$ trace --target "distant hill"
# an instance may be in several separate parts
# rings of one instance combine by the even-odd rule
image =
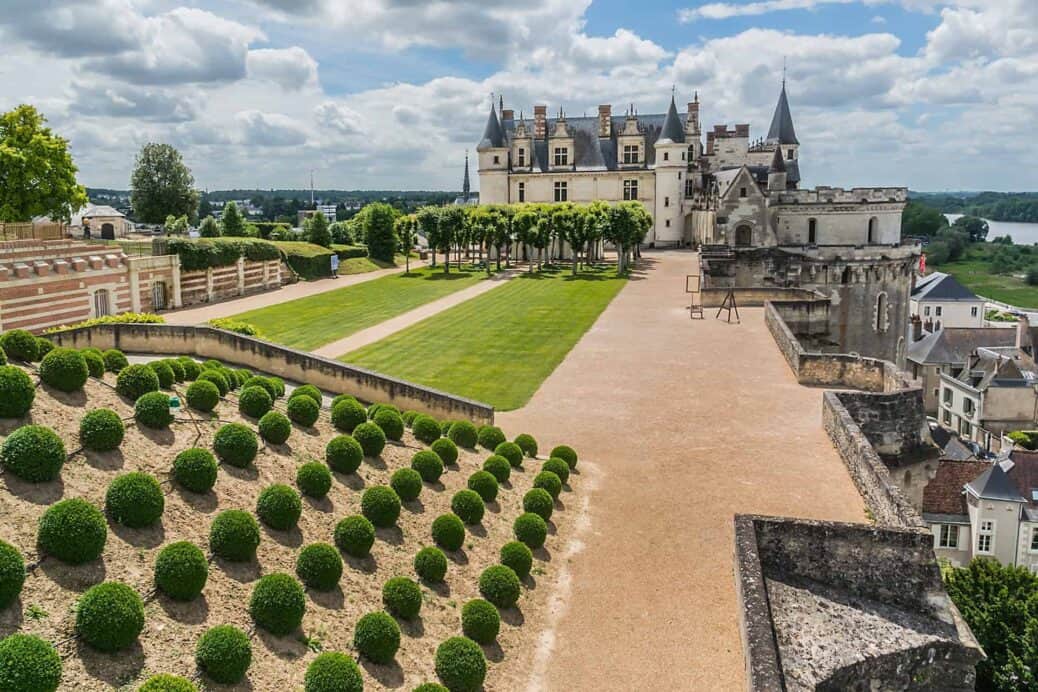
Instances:
[[[911,192],[910,196],[913,200],[937,209],[942,212],[977,216],[994,221],[1038,223],[1038,192],[1007,193],[985,191],[987,192],[945,192],[939,193]]]
[[[461,191],[383,190],[345,190],[324,189],[313,191],[313,197],[326,203],[364,202],[400,200],[452,200],[461,195]],[[307,189],[232,189],[207,191],[205,195],[210,201],[219,202],[234,200],[266,198],[277,198],[307,202],[311,199],[311,191]],[[104,188],[87,188],[87,193],[92,198],[129,198],[129,191]]]

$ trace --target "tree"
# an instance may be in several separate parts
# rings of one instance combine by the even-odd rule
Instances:
[[[984,240],[988,234],[989,228],[988,222],[981,218],[974,216],[962,216],[953,223],[953,228],[960,230],[968,234],[970,242],[980,242]]]
[[[934,235],[942,228],[948,225],[946,217],[938,210],[925,204],[910,199],[902,215],[902,226],[901,233],[902,237],[930,237]]]
[[[183,235],[187,233],[189,226],[188,220],[186,214],[179,217],[168,216],[164,225],[164,230],[167,235]]]
[[[0,221],[27,222],[38,216],[47,216],[53,219],[68,221],[74,213],[88,203],[85,189],[76,182],[77,169],[68,150],[68,141],[56,135],[45,124],[46,118],[32,106],[22,105],[0,116]]]
[[[947,263],[950,259],[951,251],[947,243],[943,241],[932,241],[925,247],[925,254],[928,265],[936,266]]]
[[[202,221],[199,228],[200,236],[203,237],[218,237],[221,235],[220,226],[216,219],[211,216],[207,216]]]
[[[532,243],[538,252],[538,271],[542,271],[543,263],[544,250],[549,246],[554,233],[552,224],[554,218],[547,207],[541,207],[538,212],[538,220],[532,238]]]
[[[440,244],[445,254],[444,273],[449,273],[449,251],[455,239],[462,236],[466,219],[466,213],[463,207],[451,206],[443,209],[440,216],[439,226],[440,234]]]
[[[426,239],[432,255],[431,266],[435,268],[436,264],[436,250],[440,243],[440,235],[439,224],[441,208],[436,207],[426,206],[421,208],[417,212],[417,217],[418,225]]]
[[[513,219],[513,230],[517,242],[525,247],[532,245],[534,230],[538,220],[538,216],[536,212],[528,208],[522,208],[516,214]],[[532,257],[528,263],[529,273],[533,271]]]
[[[405,257],[405,274],[409,274],[409,258],[415,244],[415,239],[418,222],[416,216],[412,214],[398,218],[395,225],[396,233],[400,243],[400,247]]]
[[[210,203],[208,194],[202,194],[199,205],[197,218],[202,219],[212,215],[213,211],[211,203]]]
[[[364,232],[365,242],[368,249],[368,256],[374,259],[392,263],[398,243],[394,229],[395,220],[398,213],[392,206],[384,203],[376,203],[365,206]]]
[[[146,143],[138,155],[131,178],[131,203],[137,220],[147,223],[161,224],[168,215],[180,216],[185,214],[191,220],[197,219],[198,209],[198,192],[193,189],[194,179],[177,149],[168,144]]]
[[[327,219],[323,213],[317,212],[307,220],[307,238],[309,242],[327,248],[331,246],[332,238]]]
[[[222,230],[222,235],[230,237],[243,237],[247,235],[246,231],[245,222],[235,202],[231,200],[225,204],[221,218]]]

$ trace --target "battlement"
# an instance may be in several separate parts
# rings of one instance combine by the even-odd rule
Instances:
[[[856,187],[849,190],[835,187],[821,186],[814,189],[807,189],[782,192],[777,194],[777,204],[859,204],[882,203],[906,203],[908,198],[908,190],[904,187]]]

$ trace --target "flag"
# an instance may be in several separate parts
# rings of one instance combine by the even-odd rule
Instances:
[[[920,257],[919,264],[919,272],[921,275],[925,275],[926,269],[926,256],[923,252]]]

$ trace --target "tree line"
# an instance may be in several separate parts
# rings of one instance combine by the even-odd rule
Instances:
[[[1017,193],[990,192],[966,193],[915,194],[918,200],[945,213],[955,213],[980,217],[996,221],[1038,223],[1038,193],[1031,192]]]

